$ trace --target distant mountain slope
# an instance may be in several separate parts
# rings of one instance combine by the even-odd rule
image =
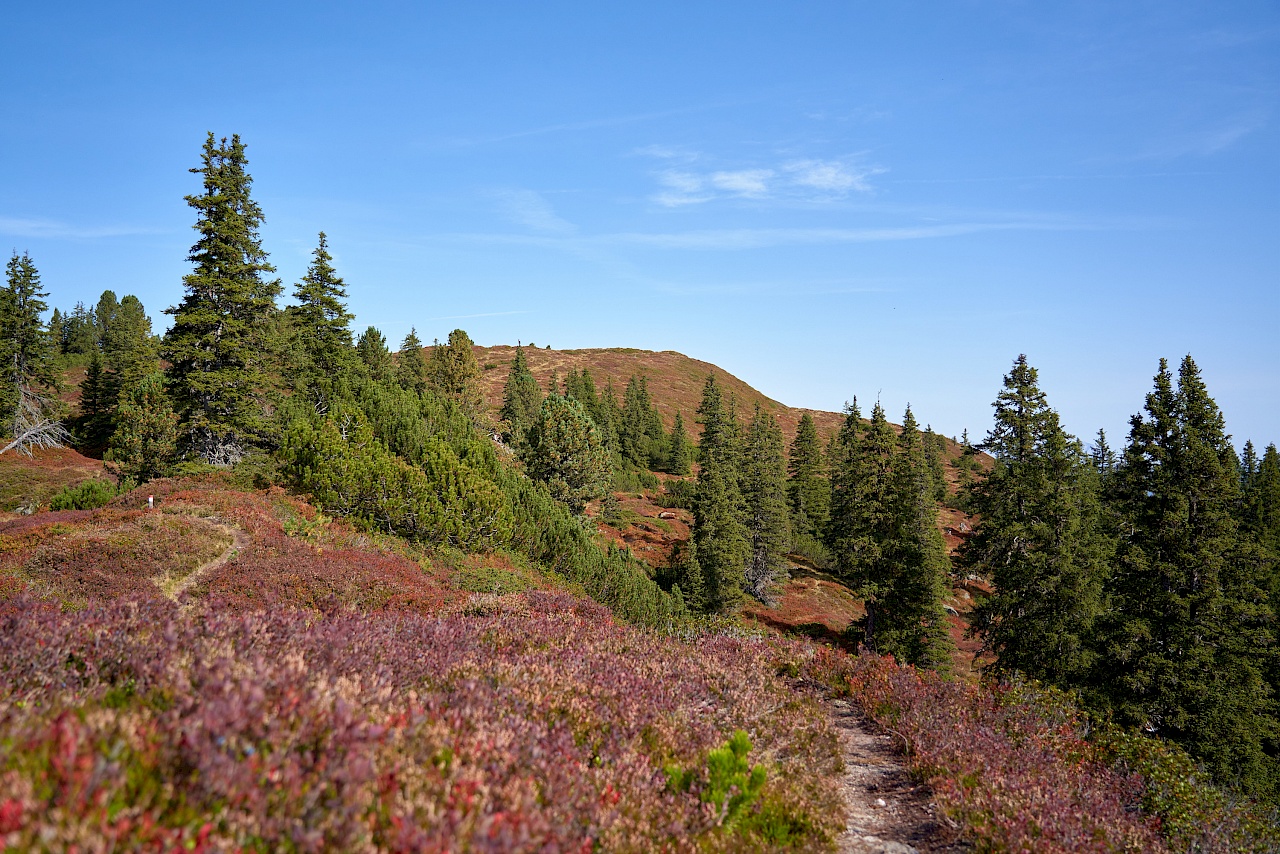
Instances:
[[[837,431],[844,418],[840,413],[790,407],[767,396],[718,366],[671,351],[658,352],[628,348],[556,350],[525,347],[525,354],[534,375],[545,391],[553,369],[562,382],[569,370],[589,370],[599,390],[611,381],[620,404],[629,378],[634,374],[647,377],[650,395],[669,428],[677,411],[682,411],[687,429],[693,434],[701,431],[694,421],[707,375],[714,372],[726,393],[736,396],[740,417],[746,420],[757,403],[776,417],[789,442],[803,413],[809,412],[824,439]],[[503,389],[516,349],[511,346],[475,347],[475,354],[482,367],[486,399],[495,409],[501,406]]]

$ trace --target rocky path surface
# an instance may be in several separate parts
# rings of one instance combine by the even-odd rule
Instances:
[[[845,765],[842,793],[847,806],[847,827],[837,841],[837,850],[843,854],[911,854],[915,852],[958,852],[966,850],[937,814],[927,787],[916,785],[910,778],[900,757],[893,748],[890,735],[878,733],[862,719],[860,712],[846,701],[836,700],[831,702]]]

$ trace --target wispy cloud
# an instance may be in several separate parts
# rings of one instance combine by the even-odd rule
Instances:
[[[869,178],[888,171],[882,166],[860,165],[841,160],[801,159],[786,162],[774,168],[762,167],[704,172],[670,169],[657,173],[657,178],[661,188],[651,199],[664,207],[677,207],[733,198],[753,200],[778,199],[819,201],[845,197],[852,192],[869,193],[873,191]]]
[[[835,161],[809,160],[799,160],[787,164],[783,167],[792,177],[793,182],[800,187],[807,187],[823,192],[842,195],[852,191],[867,193],[871,192],[872,188],[868,180],[872,176],[887,172],[886,167],[872,166],[855,169],[847,164]]]
[[[693,162],[701,156],[699,152],[687,147],[655,144],[639,147],[630,152],[634,155],[672,161]]]
[[[1268,111],[1254,110],[1192,131],[1172,135],[1137,156],[1136,160],[1170,160],[1188,156],[1197,157],[1209,157],[1231,148],[1242,139],[1265,126],[1269,118]]]
[[[133,226],[77,226],[50,219],[0,216],[0,234],[37,239],[97,239],[158,233],[155,229],[150,229]]]
[[[972,234],[1005,231],[1079,231],[1130,228],[1167,227],[1167,223],[1140,221],[1081,221],[1048,217],[1027,217],[1013,219],[855,228],[830,227],[820,228],[759,228],[694,230],[682,232],[619,232],[585,236],[564,236],[475,233],[437,235],[426,239],[431,241],[464,242],[535,246],[584,253],[611,247],[635,246],[679,250],[734,251],[790,245],[809,245],[893,242],[949,238]]]
[[[548,201],[538,193],[524,188],[496,191],[495,195],[504,214],[514,222],[538,232],[549,234],[574,234],[577,230],[575,225],[557,215]]]

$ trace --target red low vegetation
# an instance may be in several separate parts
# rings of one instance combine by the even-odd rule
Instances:
[[[1198,779],[1192,763],[1160,741],[1107,729],[1089,736],[1089,725],[1065,697],[1028,686],[990,686],[951,681],[871,655],[853,657],[831,649],[798,644],[789,648],[788,668],[860,704],[865,714],[897,739],[914,773],[932,787],[937,803],[958,829],[985,850],[1051,854],[1072,852],[1185,851],[1276,851],[1275,830],[1241,807],[1234,806]]]
[[[840,823],[835,742],[824,710],[775,678],[764,644],[719,637],[694,646],[617,625],[601,607],[559,593],[508,597],[490,612],[434,617],[402,611],[243,611],[226,603],[197,605],[184,613],[165,601],[118,602],[70,613],[22,596],[0,604],[0,838],[13,850],[346,850],[736,850],[826,847]],[[736,729],[746,730],[754,746],[749,759],[769,772],[763,794],[737,822],[727,822],[721,805],[705,802],[706,756]],[[693,771],[690,791],[669,787],[665,766]]]

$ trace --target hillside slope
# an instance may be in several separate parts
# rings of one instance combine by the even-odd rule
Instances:
[[[844,416],[840,413],[791,407],[770,398],[721,367],[672,351],[659,352],[627,348],[556,350],[525,347],[525,352],[531,371],[545,390],[553,370],[562,381],[570,370],[589,370],[598,389],[603,390],[610,381],[620,402],[631,375],[646,376],[650,394],[666,425],[670,427],[677,411],[682,412],[689,431],[701,431],[693,421],[708,374],[715,373],[725,392],[736,397],[740,415],[746,417],[756,404],[775,416],[789,442],[803,413],[808,412],[813,418],[820,434],[825,438],[836,432]],[[516,348],[511,346],[475,347],[476,356],[483,369],[483,382],[486,399],[495,409],[501,406],[503,389]]]

